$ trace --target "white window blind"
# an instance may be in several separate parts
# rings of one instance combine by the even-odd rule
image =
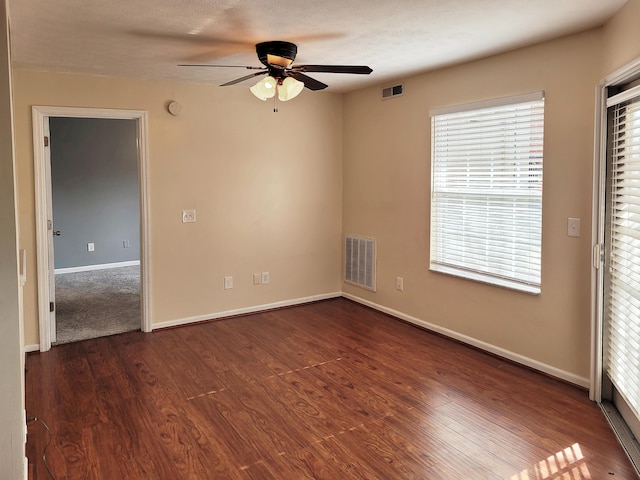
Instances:
[[[640,418],[640,97],[632,102],[626,102],[613,106],[610,110],[610,132],[607,216],[609,228],[608,235],[608,257],[607,308],[606,313],[608,334],[606,343],[605,368],[610,379],[636,415]]]
[[[541,93],[500,101],[490,107],[484,104],[479,108],[468,107],[432,113],[432,184],[431,207],[431,248],[430,269],[534,293],[540,293],[541,277],[541,243],[544,100]]]

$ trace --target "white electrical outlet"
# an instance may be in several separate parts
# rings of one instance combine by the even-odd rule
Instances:
[[[224,279],[224,288],[225,290],[232,289],[233,287],[233,277],[231,276],[225,276]]]
[[[128,240],[123,240],[123,248],[130,248],[130,241]]]
[[[196,221],[196,211],[193,209],[188,209],[186,210],[182,210],[182,223],[195,223]]]
[[[404,287],[403,277],[396,277],[396,289],[399,291],[403,291]]]
[[[253,276],[253,285],[260,285],[261,283],[261,274],[259,273],[254,273]]]
[[[88,252],[92,252],[95,251],[95,244],[93,243],[89,243],[88,242],[87,247]]]
[[[261,283],[264,284],[268,284],[269,282],[269,272],[262,272],[261,275]]]

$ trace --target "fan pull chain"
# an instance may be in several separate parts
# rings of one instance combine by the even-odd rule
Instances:
[[[277,93],[275,94],[273,98],[274,98],[274,113],[276,113],[278,112],[278,108],[277,103],[278,97]]]

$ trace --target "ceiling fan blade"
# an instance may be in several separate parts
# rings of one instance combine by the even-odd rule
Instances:
[[[290,76],[303,83],[304,83],[305,87],[313,91],[321,90],[328,87],[328,85],[321,82],[308,76],[296,71],[292,71],[288,74]]]
[[[266,68],[264,71],[262,71],[250,74],[245,76],[220,85],[221,86],[228,86],[243,82],[243,81],[248,80],[254,77],[267,73],[267,72]]]
[[[252,70],[265,70],[265,68],[263,67],[248,66],[228,65],[206,64],[179,64],[176,66],[185,67],[205,67],[228,68],[240,68]]]
[[[291,68],[291,72],[314,72],[335,73],[358,74],[369,74],[373,71],[370,67],[366,66],[335,65],[334,65],[296,65]]]
[[[199,33],[181,33],[161,32],[145,31],[137,30],[135,31],[128,31],[127,33],[134,36],[145,39],[170,41],[176,43],[180,42],[185,43],[202,44],[208,46],[216,45],[219,46],[225,46],[229,45],[243,47],[247,50],[254,49],[254,44],[249,41],[230,39],[222,36],[210,35]]]

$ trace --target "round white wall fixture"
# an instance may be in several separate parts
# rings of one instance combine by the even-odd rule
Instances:
[[[182,105],[176,101],[172,101],[168,104],[167,108],[170,114],[177,116],[182,112]]]

